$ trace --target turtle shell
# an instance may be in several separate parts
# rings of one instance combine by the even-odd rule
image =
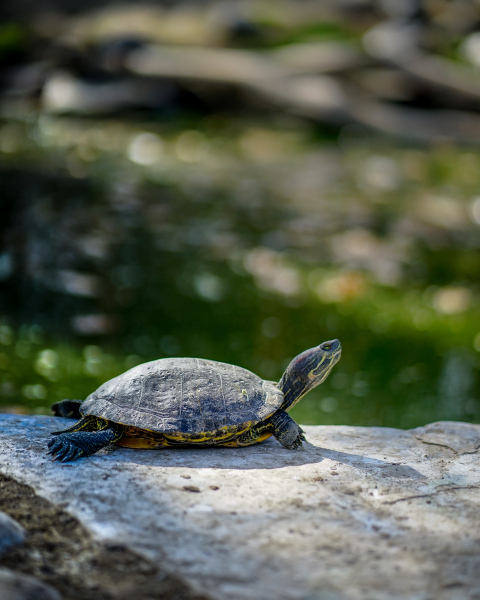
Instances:
[[[80,411],[85,416],[90,414],[135,428],[171,435],[196,436],[207,433],[212,434],[238,433],[271,416],[283,403],[283,395],[274,382],[266,381],[244,368],[209,360],[188,358],[166,358],[142,364],[105,383],[89,396],[81,406]]]

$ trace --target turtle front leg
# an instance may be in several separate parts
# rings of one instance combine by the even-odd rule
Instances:
[[[272,434],[284,447],[294,450],[301,448],[302,443],[305,439],[304,432],[292,418],[284,410],[279,410],[270,417],[254,426],[239,437],[238,442],[239,445],[250,445],[260,441],[261,435],[267,432]]]
[[[273,435],[286,449],[297,450],[302,447],[302,442],[307,440],[305,439],[304,432],[288,413],[282,410],[277,410],[268,420],[273,428]]]
[[[62,433],[48,442],[49,452],[54,458],[54,460],[60,460],[61,462],[72,461],[84,456],[88,456],[97,452],[101,449],[113,444],[120,440],[124,432],[124,427],[115,423],[110,422],[107,428],[97,431],[76,431],[69,433]]]

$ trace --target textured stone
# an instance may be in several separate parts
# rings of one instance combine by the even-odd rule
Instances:
[[[8,515],[0,511],[0,555],[8,549],[12,547],[23,543],[26,537],[26,533],[23,527]]]
[[[45,454],[48,433],[72,422],[68,419],[0,415],[0,471],[34,487],[38,493],[75,514],[97,537],[121,543],[161,563],[213,598],[234,600],[276,598],[288,600],[471,600],[480,598],[480,466],[480,426],[454,422],[436,423],[409,431],[381,428],[305,426],[308,443],[301,452],[286,451],[274,438],[258,446],[232,448],[139,450],[112,448],[72,464],[53,463]]]
[[[0,596],[1,600],[61,600],[60,596],[56,590],[49,586],[32,577],[16,573],[8,569],[0,568]]]

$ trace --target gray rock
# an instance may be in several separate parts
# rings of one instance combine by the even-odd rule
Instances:
[[[16,573],[8,569],[0,568],[0,596],[1,600],[61,600],[61,596],[56,590],[49,586],[32,577]]]
[[[480,426],[454,422],[437,423],[409,431],[384,428],[304,426],[309,442],[301,452],[286,451],[276,440],[245,448],[135,450],[116,447],[71,464],[53,463],[45,453],[49,433],[72,421],[58,418],[0,415],[0,470],[33,487],[41,495],[77,516],[98,539],[121,543],[163,565],[212,598],[237,600],[275,598],[285,600],[466,600],[480,597],[480,466]]]
[[[26,536],[26,532],[22,526],[9,516],[3,512],[0,511],[0,555],[8,549],[14,546],[22,544],[24,541]]]

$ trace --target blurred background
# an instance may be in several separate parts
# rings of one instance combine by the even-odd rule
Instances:
[[[238,364],[268,379],[278,380],[289,361],[298,353],[327,339],[340,338],[344,355],[325,384],[309,394],[291,413],[301,423],[412,427],[440,419],[480,421],[480,308],[480,2],[476,0],[271,0],[129,3],[89,0],[15,0],[0,7],[0,412],[49,414],[49,404],[63,398],[84,398],[104,381],[144,361],[171,356],[197,356]]]

